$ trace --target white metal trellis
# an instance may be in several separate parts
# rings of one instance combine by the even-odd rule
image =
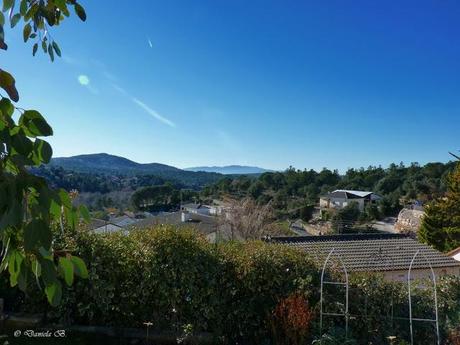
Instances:
[[[437,292],[436,277],[433,269],[431,263],[425,255],[418,250],[417,250],[412,259],[409,267],[408,274],[408,288],[409,310],[409,317],[410,329],[411,345],[415,344],[414,343],[413,338],[413,321],[428,322],[435,323],[437,342],[437,345],[440,345],[439,324],[438,315]],[[420,253],[422,256],[428,264],[430,268],[432,278],[434,295],[435,313],[435,319],[413,318],[412,314],[411,287],[411,277],[412,267],[416,258]]]
[[[331,257],[335,250],[334,247],[329,253],[323,265],[321,276],[320,301],[320,332],[322,336],[323,320],[323,316],[341,316],[345,318],[345,327],[346,337],[348,337],[348,323],[349,315],[348,311],[349,287],[348,273],[346,267],[343,262],[340,256],[336,254],[336,256],[341,264],[345,275],[345,282],[335,281],[324,281],[324,276],[326,269],[328,263]],[[329,285],[340,285],[345,286],[346,291],[345,302],[345,309],[344,313],[328,313],[323,311],[323,288],[324,284]]]

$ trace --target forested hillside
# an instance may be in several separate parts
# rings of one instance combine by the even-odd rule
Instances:
[[[429,163],[423,166],[413,162],[410,166],[391,164],[388,168],[372,167],[357,169],[349,169],[343,176],[336,170],[323,169],[320,173],[313,170],[297,170],[291,167],[284,172],[273,172],[265,173],[257,178],[251,178],[244,176],[233,178],[227,177],[212,185],[204,188],[202,192],[203,198],[221,198],[224,194],[239,198],[249,196],[264,204],[271,202],[273,207],[280,212],[287,212],[307,204],[317,204],[319,196],[336,189],[346,189],[372,191],[383,196],[381,203],[381,210],[384,215],[396,215],[404,203],[416,200],[425,202],[441,195],[445,190],[445,178],[448,172],[453,170],[456,163],[450,162],[448,163]]]
[[[178,179],[174,172],[161,175],[142,173],[135,174],[111,173],[104,169],[90,169],[86,166],[87,172],[72,171],[56,166],[43,166],[32,170],[35,174],[46,178],[51,185],[69,190],[78,190],[80,201],[86,203],[92,209],[101,209],[107,207],[125,209],[132,206],[131,197],[135,191],[154,186],[171,185],[176,195],[181,188],[201,191],[200,196],[203,202],[230,196],[234,198],[252,197],[260,204],[270,203],[279,216],[289,216],[291,211],[309,205],[317,204],[319,196],[336,189],[369,190],[384,196],[380,204],[381,215],[395,215],[407,203],[415,200],[425,202],[442,195],[445,191],[445,178],[448,172],[453,170],[455,162],[447,163],[429,163],[423,166],[414,163],[409,166],[391,164],[388,168],[372,167],[357,169],[349,169],[343,176],[336,170],[323,169],[320,173],[313,170],[297,170],[292,167],[283,172],[268,172],[258,176],[253,175],[225,176],[217,174],[199,173],[179,171],[189,174],[197,174]]]
[[[223,176],[217,173],[185,171],[172,166],[158,163],[138,163],[125,158],[103,153],[99,154],[94,154],[80,155],[71,157],[53,158],[49,165],[53,167],[60,167],[78,173],[103,174],[111,176],[129,176],[152,175],[170,181],[175,184],[179,184],[189,188],[199,189],[205,185],[218,181]]]
[[[68,191],[74,190],[78,191],[77,202],[87,205],[92,211],[101,210],[108,208],[114,208],[120,210],[133,209],[140,209],[136,202],[137,199],[133,196],[140,195],[146,191],[152,191],[157,194],[161,191],[159,198],[171,200],[166,206],[171,207],[177,207],[181,196],[187,200],[198,194],[198,192],[179,182],[162,178],[154,175],[146,175],[142,174],[136,175],[112,175],[94,172],[90,173],[75,172],[61,167],[46,166],[31,169],[32,174],[43,177],[55,188],[63,188]],[[150,209],[154,209],[153,204]]]

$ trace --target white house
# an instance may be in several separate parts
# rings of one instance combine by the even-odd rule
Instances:
[[[457,248],[449,252],[447,255],[458,261],[460,261],[460,247]]]
[[[381,196],[369,191],[342,190],[336,190],[332,192],[320,197],[320,208],[335,208],[340,209],[345,207],[354,202],[358,204],[360,210],[363,211],[366,204],[374,203],[381,199]]]
[[[196,214],[207,215],[211,215],[212,213],[212,207],[210,206],[194,203],[188,203],[190,204],[186,204],[182,205],[182,210],[191,213]]]

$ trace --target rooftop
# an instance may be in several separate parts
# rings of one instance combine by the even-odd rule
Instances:
[[[337,189],[325,195],[321,196],[321,198],[326,199],[330,198],[353,199],[369,198],[372,200],[378,200],[382,197],[377,194],[370,191],[365,191],[347,190]]]
[[[197,203],[187,203],[182,205],[182,208],[191,209],[195,209],[210,208],[209,206]]]
[[[319,236],[297,237],[272,237],[271,242],[283,244],[302,249],[310,256],[318,262],[323,262],[332,249],[340,256],[348,271],[382,271],[407,270],[414,255],[419,249],[421,254],[415,260],[413,267],[417,269],[425,269],[430,267],[424,258],[425,257],[429,260],[433,268],[440,268],[456,266],[460,268],[460,263],[448,256],[430,247],[404,235],[396,234],[353,234],[351,235],[335,235]]]
[[[181,227],[192,227],[204,234],[208,234],[216,231],[217,221],[215,217],[208,216],[197,214],[192,214],[188,215],[192,218],[190,221],[182,222],[181,215],[182,212],[178,211],[178,212],[169,213],[165,213],[157,216],[144,219],[132,225],[133,227],[141,229],[149,227],[155,225],[165,224],[174,225]]]

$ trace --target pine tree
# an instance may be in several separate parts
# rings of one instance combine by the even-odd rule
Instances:
[[[454,171],[447,177],[447,191],[445,196],[434,201],[428,205],[419,231],[418,236],[421,241],[426,243],[441,251],[448,251],[456,248],[460,246],[460,162]]]

